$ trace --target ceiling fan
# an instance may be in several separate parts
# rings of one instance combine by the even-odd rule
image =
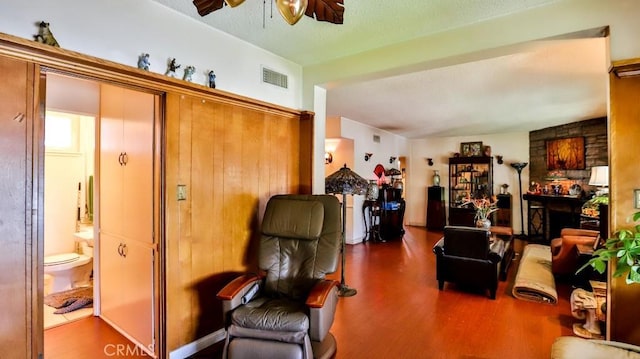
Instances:
[[[296,23],[303,14],[319,21],[324,21],[336,24],[343,24],[344,4],[344,0],[275,0],[280,12],[287,22],[292,25]],[[234,7],[241,4],[245,0],[192,0],[200,16],[205,16],[214,11],[221,9],[225,3],[231,7]],[[308,4],[304,8],[304,3]]]

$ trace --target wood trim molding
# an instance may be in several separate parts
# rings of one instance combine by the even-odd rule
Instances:
[[[263,111],[267,110],[279,114],[285,113],[300,116],[301,111],[242,96],[221,90],[212,88],[144,70],[57,47],[54,47],[0,32],[0,54],[8,57],[15,58],[37,63],[44,67],[59,71],[88,76],[92,78],[120,84],[136,86],[158,91],[172,91],[197,96],[213,96],[220,101],[247,108],[253,108]]]

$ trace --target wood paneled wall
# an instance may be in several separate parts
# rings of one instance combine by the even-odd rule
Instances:
[[[626,221],[630,216],[639,209],[634,209],[634,189],[640,189],[640,178],[638,174],[638,138],[640,134],[640,77],[624,78],[618,78],[613,74],[610,74],[610,100],[611,105],[610,130],[610,228],[611,232],[624,228],[631,228],[633,223]],[[640,323],[634,318],[640,318],[640,284],[626,285],[624,278],[609,278],[609,311],[607,319],[608,336],[611,340],[640,345]],[[614,268],[609,267],[609,273],[613,272]]]
[[[267,200],[274,194],[303,192],[310,185],[304,177],[309,163],[304,159],[312,145],[302,140],[310,135],[303,132],[309,129],[308,118],[288,112],[269,111],[239,106],[212,98],[170,93],[166,98],[166,173],[166,239],[167,347],[169,352],[223,327],[221,305],[214,295],[239,272],[256,271],[258,258],[254,255],[258,237],[258,230]],[[177,188],[180,184],[186,186],[187,200],[177,201]]]
[[[38,168],[42,164],[36,159],[39,148],[33,139],[38,137],[35,118],[38,114],[35,105],[38,94],[35,75],[38,68],[32,63],[0,56],[0,71],[2,78],[0,85],[0,186],[3,196],[0,206],[0,298],[4,312],[0,315],[0,358],[25,358],[36,357],[42,350],[42,304],[42,286],[37,279],[37,268],[35,259],[43,253],[43,247],[38,240],[37,213],[31,210],[42,205],[37,196]]]
[[[36,357],[42,350],[42,273],[39,264],[43,262],[42,236],[35,223],[42,223],[42,210],[32,211],[34,202],[42,209],[43,192],[37,192],[39,176],[43,171],[39,143],[43,140],[39,133],[36,104],[44,82],[36,82],[40,67],[110,83],[126,85],[160,94],[165,101],[163,107],[164,130],[155,140],[160,143],[164,168],[158,177],[165,203],[157,214],[162,240],[158,247],[159,353],[162,358],[173,350],[222,328],[221,306],[214,294],[238,273],[256,268],[256,257],[251,255],[257,236],[257,229],[268,198],[276,193],[311,193],[313,137],[313,113],[290,109],[71,51],[0,33],[0,72],[4,76],[0,85],[1,100],[0,113],[0,148],[8,148],[0,162],[0,188],[11,194],[1,203],[0,240],[4,247],[0,262],[5,269],[0,294],[6,315],[0,317],[0,357],[5,358],[7,349],[12,353],[8,358]],[[187,191],[186,201],[177,201],[177,184],[185,184]],[[12,121],[18,112],[25,113],[24,122]]]

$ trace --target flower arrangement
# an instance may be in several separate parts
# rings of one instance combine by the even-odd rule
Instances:
[[[475,221],[489,221],[489,215],[498,210],[497,206],[496,201],[492,201],[488,198],[482,198],[474,199],[468,198],[462,205],[472,205],[475,210]]]

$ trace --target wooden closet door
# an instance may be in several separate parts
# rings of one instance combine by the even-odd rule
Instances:
[[[33,153],[34,116],[30,109],[33,102],[34,86],[33,79],[34,69],[32,65],[23,61],[11,59],[0,56],[0,73],[2,77],[0,84],[0,170],[0,189],[3,194],[0,204],[1,219],[0,224],[0,296],[3,304],[0,319],[0,358],[22,358],[36,357],[41,350],[42,338],[42,321],[37,319],[41,309],[37,307],[38,295],[42,296],[42,287],[38,287],[34,280],[37,257],[37,241],[34,235],[35,216],[31,215],[33,187],[32,181],[34,160]]]
[[[153,243],[153,162],[154,118],[155,108],[154,95],[138,91],[123,89],[124,95],[123,130],[123,136],[122,140],[126,163],[123,167],[123,187],[122,197],[123,211],[122,234],[126,238],[147,243]]]
[[[109,85],[101,85],[100,112],[100,164],[99,183],[100,195],[99,199],[100,207],[100,232],[113,235],[122,233],[123,206],[122,202],[123,170],[122,162],[123,146],[123,123],[124,93],[121,88]]]
[[[102,85],[101,105],[100,184],[100,240],[101,316],[117,329],[147,350],[155,352],[155,282],[154,265],[155,251],[153,234],[154,212],[154,127],[156,107],[155,95],[147,93],[109,85]]]

